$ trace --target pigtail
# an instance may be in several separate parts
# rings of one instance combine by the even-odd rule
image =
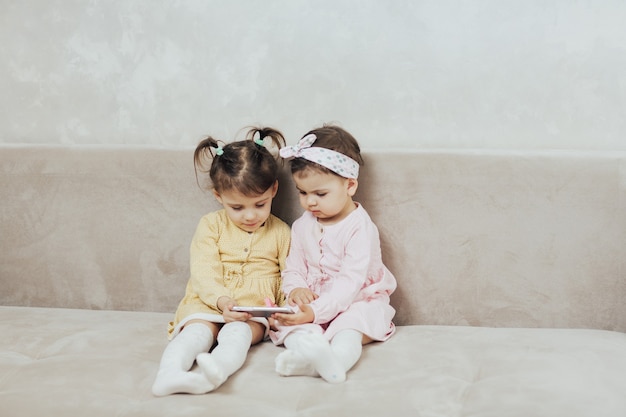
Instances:
[[[193,158],[194,162],[194,170],[197,184],[200,186],[198,178],[198,170],[205,173],[210,171],[210,163],[208,169],[205,164],[210,160],[213,161],[216,155],[216,150],[221,148],[217,140],[216,140],[210,136],[208,136],[198,144],[194,152]]]
[[[271,147],[267,142],[268,137],[271,141],[273,146],[279,150],[286,145],[286,141],[282,133],[274,128],[266,127],[251,127],[246,136],[246,140],[253,140],[257,146],[264,147],[268,148],[268,152]],[[264,141],[260,143],[258,141]]]

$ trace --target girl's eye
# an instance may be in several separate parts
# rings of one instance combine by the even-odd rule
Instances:
[[[318,197],[323,197],[327,194],[325,193],[320,193],[316,194]]]
[[[240,211],[243,209],[240,207],[233,207],[231,208],[235,211]]]
[[[259,208],[263,208],[265,205],[265,203],[261,204],[257,204],[256,207]]]

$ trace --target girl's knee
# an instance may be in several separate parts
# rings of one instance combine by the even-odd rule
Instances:
[[[221,326],[220,324],[214,323],[206,320],[198,319],[192,319],[185,323],[185,325],[181,328],[181,332],[188,326],[192,324],[201,324],[206,326],[210,329],[212,334],[213,334],[213,338],[216,338]]]
[[[253,344],[258,332],[255,327],[251,326],[248,322],[236,321],[227,323],[222,327],[218,335],[218,341],[226,337],[232,338],[236,338],[242,341],[246,340]]]

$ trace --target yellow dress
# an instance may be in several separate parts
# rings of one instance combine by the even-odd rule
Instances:
[[[174,321],[169,323],[168,333],[170,338],[179,324],[191,315],[199,316],[210,321],[223,322],[222,313],[217,306],[217,300],[222,296],[232,297],[241,306],[264,306],[266,297],[277,305],[284,305],[285,298],[281,288],[281,272],[284,268],[290,244],[290,227],[277,217],[272,214],[260,228],[253,232],[246,232],[235,225],[228,217],[224,209],[203,216],[198,225],[190,247],[190,277],[187,284],[186,292],[177,309]]]

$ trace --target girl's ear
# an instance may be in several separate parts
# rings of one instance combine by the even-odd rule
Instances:
[[[273,199],[276,195],[278,190],[278,180],[276,180],[272,187],[272,197]]]
[[[347,181],[347,188],[348,194],[351,198],[352,197],[354,196],[358,188],[358,180],[354,178],[348,178]]]
[[[223,205],[223,203],[220,195],[214,188],[213,190],[213,194],[216,199],[219,203]]]

